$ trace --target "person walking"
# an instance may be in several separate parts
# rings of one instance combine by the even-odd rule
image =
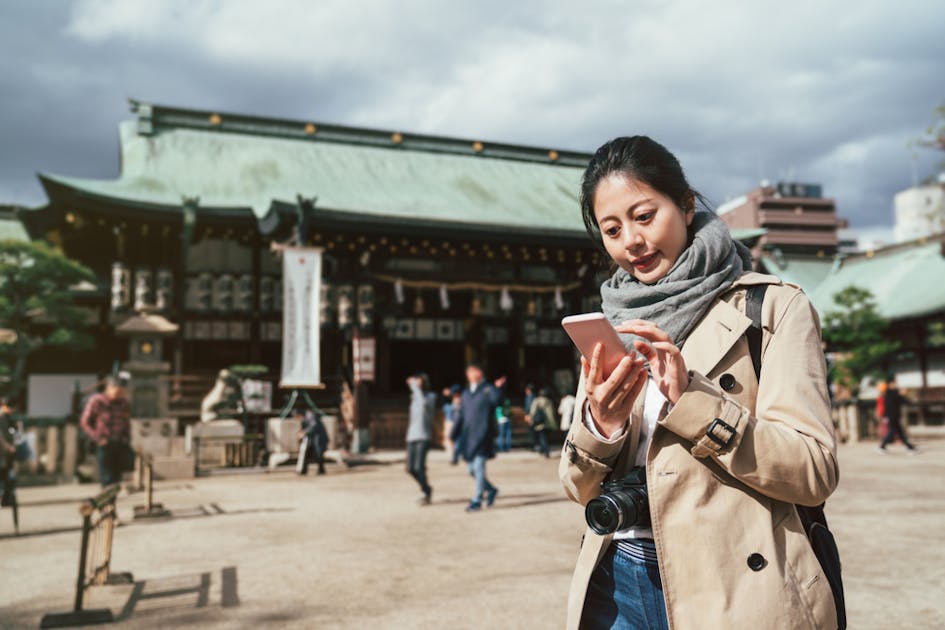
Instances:
[[[548,433],[555,429],[554,409],[550,397],[550,393],[547,388],[541,388],[531,403],[526,420],[536,435],[536,440],[538,447],[538,452],[546,458],[550,457],[548,438]]]
[[[461,398],[463,387],[457,384],[447,389],[444,389],[443,394],[446,399],[442,409],[444,416],[444,438],[449,448],[451,465],[457,465],[459,460],[462,448],[461,435],[459,441],[454,441],[451,437],[452,433],[452,429],[455,425],[459,412],[461,402]]]
[[[457,420],[452,430],[451,438],[455,441],[463,437],[462,455],[468,466],[469,473],[474,479],[474,491],[466,512],[478,512],[482,507],[483,496],[488,508],[494,504],[499,491],[488,479],[486,473],[486,462],[495,456],[496,425],[494,421],[493,410],[501,402],[506,378],[501,377],[492,384],[486,382],[484,372],[480,364],[473,362],[466,367],[467,388],[462,392]]]
[[[323,476],[326,472],[324,462],[324,453],[328,444],[328,435],[320,414],[310,409],[305,411],[298,436],[301,440],[298,473],[307,476],[310,461],[314,460],[317,465],[317,474]]]
[[[881,453],[888,454],[886,447],[898,437],[907,449],[908,453],[913,455],[919,452],[916,446],[909,441],[901,421],[903,403],[907,401],[900,392],[894,376],[887,379],[885,391],[880,398],[882,402],[882,412],[886,420],[887,430],[878,448]]]
[[[560,476],[567,495],[583,507],[588,524],[568,596],[568,629],[640,628],[769,628],[807,630],[845,627],[839,576],[838,557],[819,558],[807,534],[832,538],[828,529],[804,526],[837,486],[838,464],[818,315],[803,291],[772,276],[752,273],[751,251],[733,239],[726,224],[711,211],[696,211],[702,197],[690,186],[675,155],[645,135],[613,139],[598,149],[585,169],[581,189],[581,212],[589,235],[613,263],[613,275],[601,285],[602,311],[623,339],[627,351],[611,373],[603,373],[603,344],[584,358],[576,398],[577,413],[562,450]]]
[[[495,412],[496,416],[498,436],[497,445],[498,452],[510,452],[512,444],[512,407],[510,399],[505,398],[501,404],[497,406]]]
[[[576,397],[572,394],[568,393],[560,398],[558,409],[558,416],[560,420],[560,430],[564,432],[569,430],[575,409],[575,403]]]
[[[426,467],[426,460],[433,434],[432,422],[436,404],[436,396],[431,390],[429,378],[426,374],[422,373],[409,377],[406,382],[410,392],[409,422],[406,436],[407,450],[407,471],[418,483],[423,494],[420,500],[421,505],[431,505],[433,488],[428,483]]]
[[[17,459],[18,425],[14,416],[17,409],[17,402],[12,398],[3,396],[0,400],[0,507],[11,507],[15,532],[19,534],[18,519],[18,507],[16,493],[16,473],[15,466]]]
[[[103,487],[120,482],[123,473],[134,466],[134,457],[130,444],[130,404],[127,397],[128,377],[123,373],[107,376],[105,391],[93,395],[87,403],[80,421],[80,426],[96,446],[96,456],[100,482]]]
[[[524,397],[523,408],[526,415],[529,413],[533,402],[536,396],[536,386],[532,383],[527,383],[524,389]],[[539,451],[538,437],[534,428],[531,424],[528,424],[529,430],[529,438],[531,446],[531,450],[535,451]]]

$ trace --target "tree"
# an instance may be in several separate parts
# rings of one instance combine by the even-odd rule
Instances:
[[[93,272],[45,243],[0,240],[0,325],[6,329],[6,335],[0,341],[0,355],[9,376],[9,392],[14,395],[22,394],[25,383],[27,362],[30,355],[41,348],[49,346],[83,347],[89,345],[91,340],[82,330],[85,320],[85,313],[73,305],[73,294],[69,289],[82,281],[94,281]]]
[[[850,390],[855,397],[864,376],[879,373],[878,367],[883,360],[898,349],[899,342],[887,339],[888,322],[877,313],[875,301],[870,291],[854,286],[850,286],[833,295],[833,300],[837,308],[826,313],[824,317],[823,336],[829,347],[837,353],[837,358],[831,367],[832,376],[835,382]]]

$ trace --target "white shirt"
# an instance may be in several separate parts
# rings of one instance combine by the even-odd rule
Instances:
[[[634,466],[645,466],[648,451],[657,423],[666,409],[667,414],[669,409],[668,401],[652,378],[648,378],[645,394],[642,423],[641,422],[637,451],[634,457]],[[609,443],[615,442],[623,436],[626,426],[619,429],[612,434],[610,438],[606,438],[598,431],[590,414],[589,404],[585,404],[584,413],[584,423],[594,436],[603,441]],[[640,538],[653,539],[652,529],[647,528],[630,528],[615,532],[613,540]]]
[[[569,394],[562,397],[560,401],[558,411],[561,422],[560,425],[560,430],[567,431],[570,427],[576,401],[575,396]]]

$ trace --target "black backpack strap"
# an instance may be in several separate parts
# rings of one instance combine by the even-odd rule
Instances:
[[[746,292],[746,316],[751,320],[751,324],[746,333],[747,341],[756,377],[760,382],[763,331],[762,324],[762,309],[765,295],[768,285],[763,284],[749,286]]]
[[[837,623],[840,630],[846,629],[845,602],[841,574],[841,562],[835,540],[827,525],[823,504],[814,507],[795,505],[799,518],[831,588],[837,612]],[[767,284],[751,285],[747,288],[745,314],[752,322],[746,333],[751,358],[756,376],[760,383],[763,332],[762,319],[762,310]]]

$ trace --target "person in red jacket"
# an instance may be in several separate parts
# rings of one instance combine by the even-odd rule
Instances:
[[[100,481],[103,487],[120,482],[123,471],[129,468],[128,461],[132,456],[130,446],[130,403],[127,396],[128,379],[125,374],[108,376],[104,393],[95,394],[88,400],[79,424],[83,430],[97,446],[96,453]]]

